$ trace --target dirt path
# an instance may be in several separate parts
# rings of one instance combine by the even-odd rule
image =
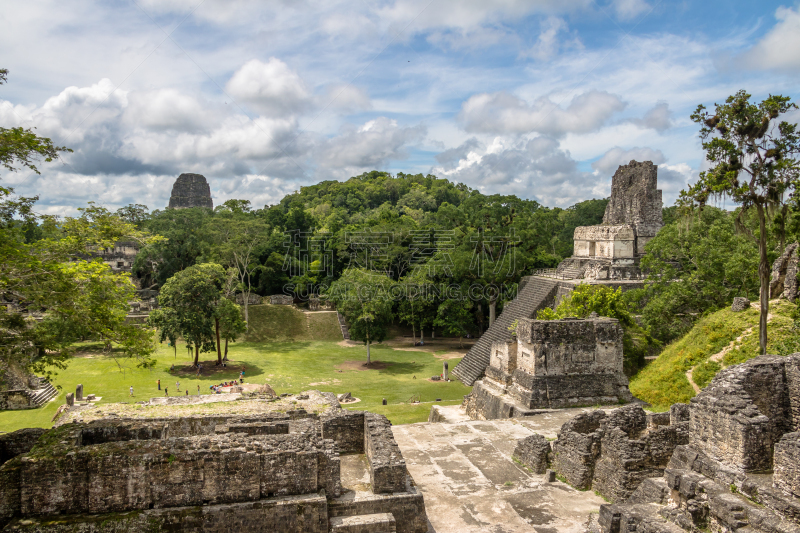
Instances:
[[[692,367],[686,372],[686,376],[696,395],[702,389],[693,381],[693,372],[695,368],[704,362],[709,361],[718,362],[724,369],[723,360],[725,355],[741,344],[744,338],[750,336],[756,329],[756,325],[743,331],[741,335],[740,335],[717,353],[713,354],[704,361]],[[753,309],[760,310],[760,304],[755,303],[751,305]],[[772,313],[768,313],[767,318],[767,324],[771,321],[773,317]],[[769,305],[773,305],[772,301]]]

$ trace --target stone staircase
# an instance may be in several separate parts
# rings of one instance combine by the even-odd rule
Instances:
[[[339,324],[343,335],[344,340],[350,340],[349,330],[346,322],[342,314],[337,311],[337,315]]]
[[[28,390],[26,393],[30,400],[32,406],[40,407],[58,395],[58,392],[53,385],[43,380],[40,383],[40,388],[35,390]]]
[[[397,531],[395,517],[390,513],[378,513],[374,514],[340,517],[335,517],[330,519],[331,533],[394,533]]]
[[[522,318],[533,318],[538,310],[554,304],[559,281],[555,279],[529,276],[520,281],[517,298],[506,304],[502,312],[491,327],[482,335],[451,373],[466,385],[470,386],[482,376],[490,361],[491,343],[510,340],[511,336],[508,328],[514,320]]]

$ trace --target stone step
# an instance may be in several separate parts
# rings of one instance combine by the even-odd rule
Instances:
[[[331,533],[396,533],[396,521],[391,513],[375,513],[377,514],[360,515],[344,517],[335,517],[330,519]]]
[[[492,343],[510,340],[511,336],[508,328],[514,320],[522,318],[533,318],[538,310],[542,308],[554,298],[558,287],[558,280],[538,277],[526,277],[524,282],[520,283],[521,289],[516,299],[506,304],[501,314],[496,319],[492,326],[481,336],[457,366],[453,369],[452,373],[467,386],[472,386],[483,374],[490,361]]]
[[[28,395],[31,401],[31,403],[38,407],[42,406],[53,398],[58,395],[58,391],[54,388],[52,384],[45,382],[44,386],[38,390],[28,391]]]

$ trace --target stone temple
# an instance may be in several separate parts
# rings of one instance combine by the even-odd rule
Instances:
[[[453,370],[452,374],[469,387],[482,377],[490,363],[493,343],[507,343],[511,341],[509,327],[516,320],[534,318],[540,309],[555,306],[580,283],[604,285],[625,290],[643,287],[643,275],[639,266],[646,245],[662,227],[662,193],[657,188],[657,166],[649,161],[642,162],[632,161],[627,165],[620,166],[612,178],[611,196],[601,225],[577,227],[574,233],[574,256],[561,262],[556,269],[543,269],[523,278],[520,282],[516,299],[506,304],[501,314]]]
[[[213,209],[213,202],[211,197],[210,188],[205,177],[199,174],[183,173],[177,179],[174,183],[168,207],[178,209],[182,208],[201,207]]]
[[[477,381],[465,402],[467,414],[474,419],[489,419],[522,417],[535,414],[537,409],[561,408],[591,405],[626,403],[633,399],[628,387],[628,381],[623,372],[623,332],[618,320],[604,317],[592,317],[588,319],[537,320],[521,319],[517,327],[517,340],[506,343],[499,342],[493,343],[489,367],[483,380]]]

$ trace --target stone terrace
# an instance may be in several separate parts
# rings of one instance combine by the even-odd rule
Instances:
[[[578,491],[561,482],[547,483],[544,476],[531,473],[511,459],[517,440],[535,432],[553,440],[564,422],[580,413],[591,412],[592,409],[561,409],[518,420],[471,421],[459,406],[447,407],[436,406],[434,418],[445,422],[412,424],[392,427],[395,438],[405,459],[407,468],[424,498],[431,527],[428,533],[558,533],[583,532],[591,512],[596,514],[603,499],[589,491]]]

